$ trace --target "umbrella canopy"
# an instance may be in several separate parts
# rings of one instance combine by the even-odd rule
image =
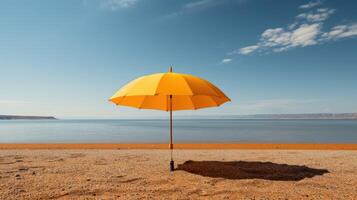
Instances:
[[[174,73],[171,67],[168,73],[158,73],[140,77],[130,82],[124,86],[111,97],[110,101],[118,105],[133,107],[141,109],[153,109],[157,110],[170,111],[170,149],[173,150],[172,137],[172,111],[181,110],[194,110],[209,107],[216,107],[230,100],[221,90],[208,81],[188,74]],[[171,156],[171,170],[173,170],[173,166],[172,153]]]
[[[218,106],[230,100],[222,91],[206,80],[190,75],[171,72],[166,73],[159,73],[143,76],[132,81],[123,87],[110,98],[110,101],[118,105],[134,107],[141,109],[151,109],[169,111],[170,109],[170,95],[172,95],[172,111],[181,110],[193,110],[202,108]]]

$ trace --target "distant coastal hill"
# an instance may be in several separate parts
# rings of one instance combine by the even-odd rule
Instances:
[[[310,114],[266,114],[246,115],[234,115],[222,117],[225,118],[244,119],[356,119],[357,121],[357,113],[312,113]]]
[[[357,120],[357,113],[311,113],[307,114],[266,114],[244,115],[219,115],[211,116],[213,115],[207,116],[200,115],[188,116],[184,115],[178,116],[175,118],[184,119],[190,118],[205,119],[350,119]]]
[[[52,116],[26,116],[10,115],[0,115],[0,120],[55,120],[56,118]]]

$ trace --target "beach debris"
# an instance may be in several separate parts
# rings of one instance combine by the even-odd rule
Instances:
[[[95,161],[94,164],[95,165],[107,165],[108,164],[105,159],[99,159]]]
[[[82,153],[71,153],[69,157],[70,158],[78,158],[83,157],[86,155]]]
[[[17,180],[21,179],[21,178],[20,174],[16,174],[15,176]]]
[[[119,182],[122,183],[129,183],[137,181],[144,179],[140,177],[136,178],[133,178],[121,181]]]
[[[26,171],[30,168],[26,167],[21,167],[20,166],[19,171]]]
[[[65,160],[63,158],[59,158],[57,159],[49,160],[49,162],[61,162]]]
[[[17,188],[15,189],[15,193],[19,194],[17,193],[22,193],[27,192],[22,188]]]

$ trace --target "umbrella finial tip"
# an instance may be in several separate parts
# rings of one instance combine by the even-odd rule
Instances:
[[[173,71],[173,67],[171,65],[169,68],[169,72],[172,72]]]

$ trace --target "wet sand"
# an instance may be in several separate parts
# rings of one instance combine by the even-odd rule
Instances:
[[[0,199],[357,199],[357,151],[341,150],[264,150],[229,149],[176,150],[174,153],[176,172],[168,172],[170,151],[160,149],[36,149],[2,149],[0,153]]]

